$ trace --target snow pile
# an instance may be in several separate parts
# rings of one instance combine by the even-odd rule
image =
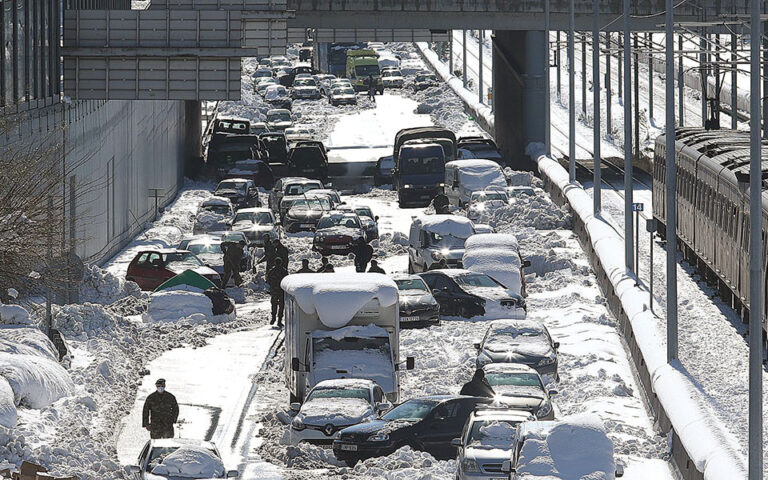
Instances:
[[[53,344],[43,332],[34,327],[28,327],[19,326],[15,327],[0,327],[0,352],[12,354],[37,356],[53,360],[57,360],[58,354]]]
[[[492,421],[480,427],[479,432],[482,439],[471,442],[473,447],[476,444],[498,448],[506,449],[510,449],[516,434],[516,427],[505,421]]]
[[[27,310],[21,306],[15,305],[5,305],[0,302],[0,325],[31,325],[33,322]]]
[[[458,172],[461,184],[466,188],[473,191],[483,190],[495,187],[502,189],[507,186],[506,179],[498,163],[490,160],[478,159],[470,159],[468,160],[457,160],[446,164],[446,168],[453,166]]]
[[[96,303],[104,305],[109,304],[127,297],[133,297],[140,298],[145,295],[141,290],[136,283],[119,278],[110,271],[102,269],[96,265],[85,265],[83,279],[79,288],[79,301],[83,303]]]
[[[14,393],[8,381],[4,378],[0,377],[0,426],[7,428],[15,428],[17,421],[17,411],[16,409]]]
[[[105,332],[114,330],[119,318],[99,304],[86,303],[81,305],[77,304],[65,305],[57,309],[54,318],[54,324],[67,339],[74,338],[84,340],[91,337],[97,336]]]
[[[177,322],[182,319],[190,317],[197,318],[201,315],[205,317],[213,317],[212,311],[213,305],[210,299],[202,293],[180,290],[163,290],[163,291],[152,293],[147,313],[144,315],[144,319],[147,323],[156,322]]]
[[[511,292],[520,295],[522,286],[522,281],[520,272],[521,262],[517,239],[514,235],[506,234],[478,234],[470,237],[465,244],[465,252],[463,258],[463,267],[468,270],[487,274],[501,283]]]
[[[361,308],[374,299],[378,300],[380,306],[386,307],[398,304],[398,290],[396,285],[390,278],[381,275],[362,273],[348,273],[344,272],[319,275],[311,274],[296,274],[287,276],[282,282],[281,286],[286,293],[294,297],[302,311],[309,315],[317,314],[321,322],[328,328],[339,328],[347,324],[358,312]]]
[[[36,409],[44,408],[64,397],[74,394],[74,385],[68,373],[57,361],[50,359],[32,355],[17,355],[0,352],[0,376],[5,378],[13,391],[15,404]]]
[[[532,186],[533,182],[538,179],[534,178],[533,172],[525,171],[517,171],[513,170],[509,167],[504,168],[504,174],[507,180],[508,186]]]
[[[428,480],[451,480],[455,478],[457,467],[455,461],[439,461],[427,453],[415,450],[406,446],[387,456],[368,459],[357,464],[354,468],[349,470],[353,478],[397,480],[423,479]]]
[[[151,473],[157,475],[163,475],[176,476],[190,478],[220,478],[225,474],[224,466],[220,458],[208,450],[200,447],[188,446],[182,446],[165,457],[160,464],[153,468]]]
[[[550,428],[535,426],[523,444],[517,464],[517,473],[520,478],[551,477],[567,480],[605,480],[614,478],[615,465],[613,458],[613,444],[607,436],[602,422],[593,415],[580,415],[563,419]]]
[[[454,236],[452,237],[467,239],[475,233],[475,228],[473,222],[465,217],[447,214],[438,214],[434,215],[423,215],[417,218],[421,223],[424,230],[441,236]]]
[[[195,216],[195,230],[199,230],[207,232],[210,231],[224,230],[227,219],[224,215],[209,211],[202,211]]]
[[[305,424],[323,426],[329,423],[340,424],[349,424],[349,421],[360,421],[362,418],[371,413],[371,406],[366,400],[358,398],[333,398],[331,399],[324,399],[310,400],[302,405],[301,412]]]
[[[530,227],[541,230],[569,229],[571,224],[571,218],[566,207],[561,208],[547,199],[539,196],[521,196],[508,205],[494,210],[488,224],[499,230],[506,225],[513,224],[515,228]]]

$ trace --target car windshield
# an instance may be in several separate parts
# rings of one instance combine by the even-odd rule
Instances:
[[[433,232],[426,232],[428,246],[432,246],[444,248],[463,248],[465,243],[466,239],[453,236],[454,235],[441,235],[437,233]]]
[[[388,70],[390,71],[386,71],[383,75],[385,77],[400,77],[402,76],[400,71],[394,70]]]
[[[337,88],[333,90],[332,94],[336,96],[345,95],[354,95],[354,90],[351,88]]]
[[[337,226],[344,226],[350,228],[360,228],[360,222],[356,215],[355,216],[349,215],[331,215],[323,217],[318,223],[317,228],[319,230],[327,228],[331,228]]]
[[[217,126],[222,130],[227,130],[236,131],[247,132],[249,125],[248,123],[244,122],[231,121],[219,120]]]
[[[425,283],[420,279],[403,279],[399,280],[394,280],[399,290],[416,290],[428,292],[429,291]]]
[[[478,287],[494,287],[498,288],[499,284],[490,277],[488,275],[476,273],[472,273],[470,274],[465,274],[457,276],[454,278],[457,284],[461,286]]]
[[[238,212],[234,219],[234,223],[245,222],[250,222],[254,224],[263,225],[270,225],[274,223],[272,216],[269,212]]]
[[[267,114],[267,122],[291,122],[291,114],[288,112],[273,112]]]
[[[510,372],[508,373],[487,373],[485,376],[491,386],[523,386],[542,387],[542,385],[538,375],[534,373],[519,372],[515,373]]]
[[[308,78],[302,78],[294,81],[294,86],[301,87],[312,86],[316,86],[316,82],[314,79]]]
[[[262,77],[272,77],[272,71],[270,70],[257,70],[253,76],[257,78]]]
[[[441,156],[426,156],[424,157],[411,157],[401,158],[401,169],[403,173],[416,174],[420,174],[439,173],[444,171],[444,158]]]
[[[191,252],[196,255],[205,254],[222,254],[223,252],[220,243],[200,243],[196,244],[192,244],[188,245],[187,249]]]
[[[379,65],[359,65],[355,67],[355,72],[358,77],[378,76],[380,73]]]
[[[230,190],[245,191],[248,182],[240,181],[223,181],[218,184],[217,191]]]
[[[417,75],[416,80],[417,82],[432,81],[436,81],[436,78],[432,75]]]
[[[229,206],[225,205],[217,204],[212,204],[210,205],[204,205],[201,207],[203,211],[214,213],[220,215],[227,215],[231,214]]]
[[[305,208],[313,210],[330,210],[331,206],[327,198],[312,198],[308,199],[301,199],[297,200],[291,204],[291,208]]]
[[[188,252],[180,252],[176,253],[169,253],[165,255],[164,262],[167,267],[178,266],[186,267],[193,266],[203,266],[202,262],[192,253]]]
[[[501,192],[474,192],[471,196],[470,202],[501,201],[507,201],[508,199],[507,195]]]
[[[493,420],[477,420],[473,423],[467,439],[467,444],[476,444],[472,446],[481,446],[485,445],[492,446],[497,448],[501,445],[510,445],[506,448],[510,448],[514,438],[516,427],[520,421],[510,420]]]
[[[531,196],[535,194],[534,190],[531,188],[515,188],[509,190],[508,193],[512,196],[518,197],[523,196]]]
[[[363,216],[370,217],[372,220],[374,217],[372,211],[367,207],[359,207],[354,209],[356,214],[359,216]]]
[[[424,400],[409,400],[396,407],[381,417],[383,420],[392,421],[398,420],[417,421],[424,419],[433,409],[438,403],[434,401]]]
[[[319,184],[308,183],[306,184],[297,184],[289,185],[285,190],[285,195],[300,195],[309,191],[322,188]]]
[[[367,389],[359,388],[323,388],[312,390],[308,396],[307,401],[319,399],[336,398],[353,398],[362,399],[368,401],[369,399],[369,392]]]

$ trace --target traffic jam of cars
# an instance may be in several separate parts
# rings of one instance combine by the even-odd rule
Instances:
[[[493,140],[482,136],[457,137],[451,130],[437,127],[404,128],[394,138],[392,155],[377,159],[372,182],[392,191],[399,209],[412,219],[401,243],[408,265],[401,271],[366,270],[383,235],[376,206],[336,188],[329,180],[328,148],[292,112],[299,103],[326,100],[331,106],[358,105],[360,92],[392,90],[420,92],[439,84],[433,72],[421,70],[406,76],[383,44],[370,43],[367,48],[348,51],[343,79],[282,57],[264,57],[252,75],[253,89],[266,107],[262,122],[220,116],[214,122],[207,154],[207,170],[219,183],[191,218],[194,232],[172,248],[144,248],[132,260],[125,277],[150,292],[190,270],[210,281],[223,294],[239,281],[225,271],[227,249],[239,244],[244,249],[236,270],[256,274],[269,249],[288,240],[308,242],[312,258],[322,258],[321,273],[296,273],[293,257],[280,285],[285,306],[283,378],[288,392],[278,417],[283,427],[280,445],[319,445],[338,461],[350,467],[371,458],[387,456],[403,448],[424,452],[439,460],[456,460],[456,480],[538,478],[533,468],[537,455],[558,455],[557,451],[536,453],[533,443],[546,437],[589,438],[596,444],[611,444],[602,426],[558,421],[559,343],[542,321],[529,319],[525,271],[532,264],[523,257],[515,235],[498,232],[486,222],[494,212],[541,190],[511,182],[506,162]],[[445,393],[402,398],[400,380],[425,359],[400,356],[400,331],[436,328],[446,322],[471,322],[483,325],[485,335],[473,345],[474,376],[463,385],[447,385]],[[240,473],[224,468],[216,444],[179,438],[149,441],[131,470],[141,478],[158,478],[157,461],[173,466],[179,449],[191,451],[215,467],[204,478],[233,478]],[[624,473],[610,449],[594,462],[605,467],[598,478],[616,478]],[[334,270],[332,263],[354,259],[357,272]],[[577,461],[564,454],[554,462]]]

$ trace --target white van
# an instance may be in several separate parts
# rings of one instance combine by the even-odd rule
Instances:
[[[503,190],[507,185],[506,179],[499,164],[491,160],[482,159],[453,160],[445,164],[445,184],[444,191],[449,200],[451,205],[463,207],[468,203],[472,192],[484,190],[490,188]]]
[[[425,272],[435,267],[444,258],[449,268],[462,268],[462,260],[465,250],[465,241],[478,231],[473,222],[465,217],[447,214],[440,214],[436,215],[424,215],[414,218],[410,229],[408,250],[409,254],[408,273]]]

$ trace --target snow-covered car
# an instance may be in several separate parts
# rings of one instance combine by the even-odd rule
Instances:
[[[314,189],[306,193],[307,196],[315,198],[320,197],[324,197],[328,199],[333,209],[339,205],[343,205],[344,203],[341,198],[340,194],[337,190],[329,188],[323,188],[321,189]]]
[[[450,204],[460,207],[467,205],[473,192],[498,189],[503,191],[507,184],[506,177],[498,163],[485,159],[472,159],[470,160],[457,160],[445,163],[445,193],[449,200]]]
[[[214,193],[214,196],[223,197],[229,200],[235,209],[260,206],[261,202],[253,180],[244,178],[233,178],[220,181]]]
[[[297,413],[291,423],[289,431],[289,442],[294,445],[303,442],[322,444],[331,444],[341,430],[350,426],[373,420],[380,414],[389,410],[392,406],[387,400],[381,387],[371,380],[363,379],[332,379],[320,382],[311,389],[303,404],[293,403],[290,408]]]
[[[279,108],[277,109],[272,109],[267,111],[265,122],[270,131],[282,131],[289,127],[293,126],[293,119],[290,111],[283,108]]]
[[[408,326],[439,323],[440,313],[440,306],[433,296],[430,290],[421,278],[416,275],[400,274],[396,274],[392,277],[398,287],[399,293],[399,302],[400,324],[401,328]]]
[[[214,196],[201,203],[194,218],[193,235],[202,234],[216,230],[223,230],[227,222],[233,218],[234,214],[234,210],[231,202],[229,198],[218,196]]]
[[[413,90],[418,91],[424,90],[431,87],[437,86],[438,82],[436,77],[433,73],[425,71],[417,72],[413,85]]]
[[[581,414],[557,421],[545,421],[525,422],[519,425],[516,432],[510,459],[502,463],[502,470],[510,480],[517,480],[591,478],[606,480],[613,480],[624,475],[623,466],[615,462],[614,455],[614,444],[607,435],[603,422],[594,414]]]
[[[293,83],[291,90],[291,97],[294,99],[319,99],[322,95],[317,83],[313,78],[300,78],[297,76]]]
[[[322,189],[324,187],[321,181],[304,177],[288,177],[289,181],[281,182],[283,188],[282,193],[279,197],[276,195],[274,200],[273,208],[282,220],[293,202],[292,201],[302,198],[303,199],[308,192],[318,189]],[[274,194],[278,193],[273,189]]]
[[[357,105],[357,98],[356,94],[354,90],[351,86],[339,86],[332,89],[328,97],[330,105],[336,106],[345,104],[352,105]]]
[[[272,69],[266,66],[262,67],[258,67],[252,75],[252,77],[255,82],[259,82],[261,78],[262,79],[271,79],[274,75]]]
[[[490,190],[476,191],[471,193],[469,200],[467,210],[467,217],[474,221],[478,221],[484,217],[490,217],[494,211],[509,204],[509,198],[504,190],[500,190],[488,189]]]
[[[222,277],[224,273],[224,252],[222,248],[223,239],[216,237],[211,238],[203,238],[190,241],[186,246],[187,250],[194,254],[207,266],[211,268]],[[247,271],[251,265],[251,258],[248,252],[244,251],[239,270],[242,272]]]
[[[245,236],[249,245],[260,247],[264,245],[266,238],[274,240],[279,238],[279,234],[278,223],[270,209],[261,207],[257,208],[252,208],[242,209],[238,211],[233,220],[231,226],[232,231],[242,232]]]
[[[356,213],[333,211],[327,213],[321,217],[317,224],[313,241],[313,249],[323,255],[346,255],[351,252],[353,244],[360,239],[364,239],[365,235],[359,218]]]
[[[414,218],[410,227],[408,251],[409,255],[408,273],[415,273],[427,271],[439,265],[441,260],[445,260],[447,266],[451,268],[461,268],[466,239],[477,233],[474,223],[467,218],[455,215],[442,214],[438,215],[424,215]]]
[[[364,459],[388,455],[402,447],[407,445],[416,450],[425,451],[438,459],[445,460],[456,457],[456,449],[451,440],[459,436],[469,416],[478,406],[488,404],[491,399],[465,396],[435,395],[407,400],[385,414],[379,419],[346,428],[339,433],[338,437],[333,443],[333,452],[335,457],[351,466]]]
[[[382,73],[382,83],[385,88],[402,88],[404,84],[404,78],[399,70],[388,70]]]
[[[168,480],[189,479],[204,480],[226,478],[236,478],[240,476],[237,470],[226,470],[217,446],[212,442],[190,439],[172,438],[174,439],[155,439],[147,442],[139,455],[136,465],[129,466],[128,470],[139,480]]]
[[[367,206],[358,205],[358,206],[343,205],[337,209],[341,211],[353,212],[357,214],[360,219],[365,235],[366,242],[370,242],[375,239],[379,239],[378,222],[378,216],[374,216],[372,210]]]
[[[509,186],[504,189],[511,200],[514,199],[527,196],[535,196],[536,193],[533,187],[529,186]]]
[[[501,165],[505,165],[505,161],[494,140],[481,136],[468,136],[457,139],[457,148],[464,151],[465,158],[487,159],[495,162]]]
[[[304,126],[296,126],[285,129],[285,134],[287,142],[292,143],[300,140],[307,139],[314,137],[314,131],[308,127]]]
[[[273,188],[269,193],[268,201],[268,205],[271,210],[277,214],[280,214],[280,202],[285,195],[296,195],[306,193],[306,191],[313,190],[317,188],[323,188],[323,185],[318,181],[314,180],[316,188],[312,188],[302,189],[296,193],[291,193],[295,191],[293,187],[295,185],[303,184],[304,182],[310,180],[304,177],[282,177],[275,181]]]
[[[461,269],[438,269],[418,274],[432,290],[433,295],[440,305],[442,316],[456,316],[466,318],[471,318],[478,316],[489,318],[517,318],[524,319],[526,315],[526,306],[523,297],[510,295],[505,287],[489,276],[484,274]]]
[[[494,399],[496,403],[505,407],[526,411],[536,419],[543,420],[551,420],[555,418],[554,406],[552,397],[558,394],[557,390],[547,388],[539,373],[528,365],[513,363],[491,363],[483,366],[486,379],[493,389],[496,395]]]
[[[291,204],[286,213],[283,220],[283,225],[286,232],[293,233],[304,231],[313,231],[321,217],[327,212],[332,210],[331,202],[326,198],[309,196],[306,198],[299,198],[291,200]]]
[[[535,420],[528,412],[513,410],[480,409],[472,414],[468,420],[461,437],[452,440],[453,445],[458,448],[456,480],[482,480],[502,478],[502,464],[510,458],[516,432],[516,427],[523,422]]]
[[[268,128],[264,122],[256,122],[251,124],[251,133],[257,135],[261,135],[268,132]]]
[[[208,279],[217,286],[221,284],[221,279],[218,273],[209,267],[205,266],[203,262],[192,253],[188,251],[170,248],[166,249],[148,249],[139,251],[129,265],[126,274],[126,280],[136,282],[142,290],[153,290],[169,279],[187,270],[191,270]]]
[[[477,369],[491,363],[518,363],[530,366],[541,375],[546,375],[559,382],[558,367],[558,356],[559,342],[553,341],[546,326],[542,323],[534,320],[522,319],[504,319],[493,321],[488,328],[481,343],[474,344],[478,354],[476,361]]]
[[[345,78],[338,79],[331,79],[327,85],[320,85],[324,95],[329,96],[334,88],[341,87],[352,87],[350,80]]]
[[[463,257],[464,268],[468,270],[487,274],[505,286],[510,294],[526,297],[525,272],[525,267],[530,266],[530,262],[521,259],[517,238],[513,235],[509,234],[492,233],[488,234],[477,234],[470,237],[465,243],[465,251]]]
[[[293,101],[292,100],[287,89],[281,85],[269,85],[264,90],[264,101],[277,109],[291,109]],[[269,112],[268,111],[267,121],[265,122],[268,128],[270,128]]]

